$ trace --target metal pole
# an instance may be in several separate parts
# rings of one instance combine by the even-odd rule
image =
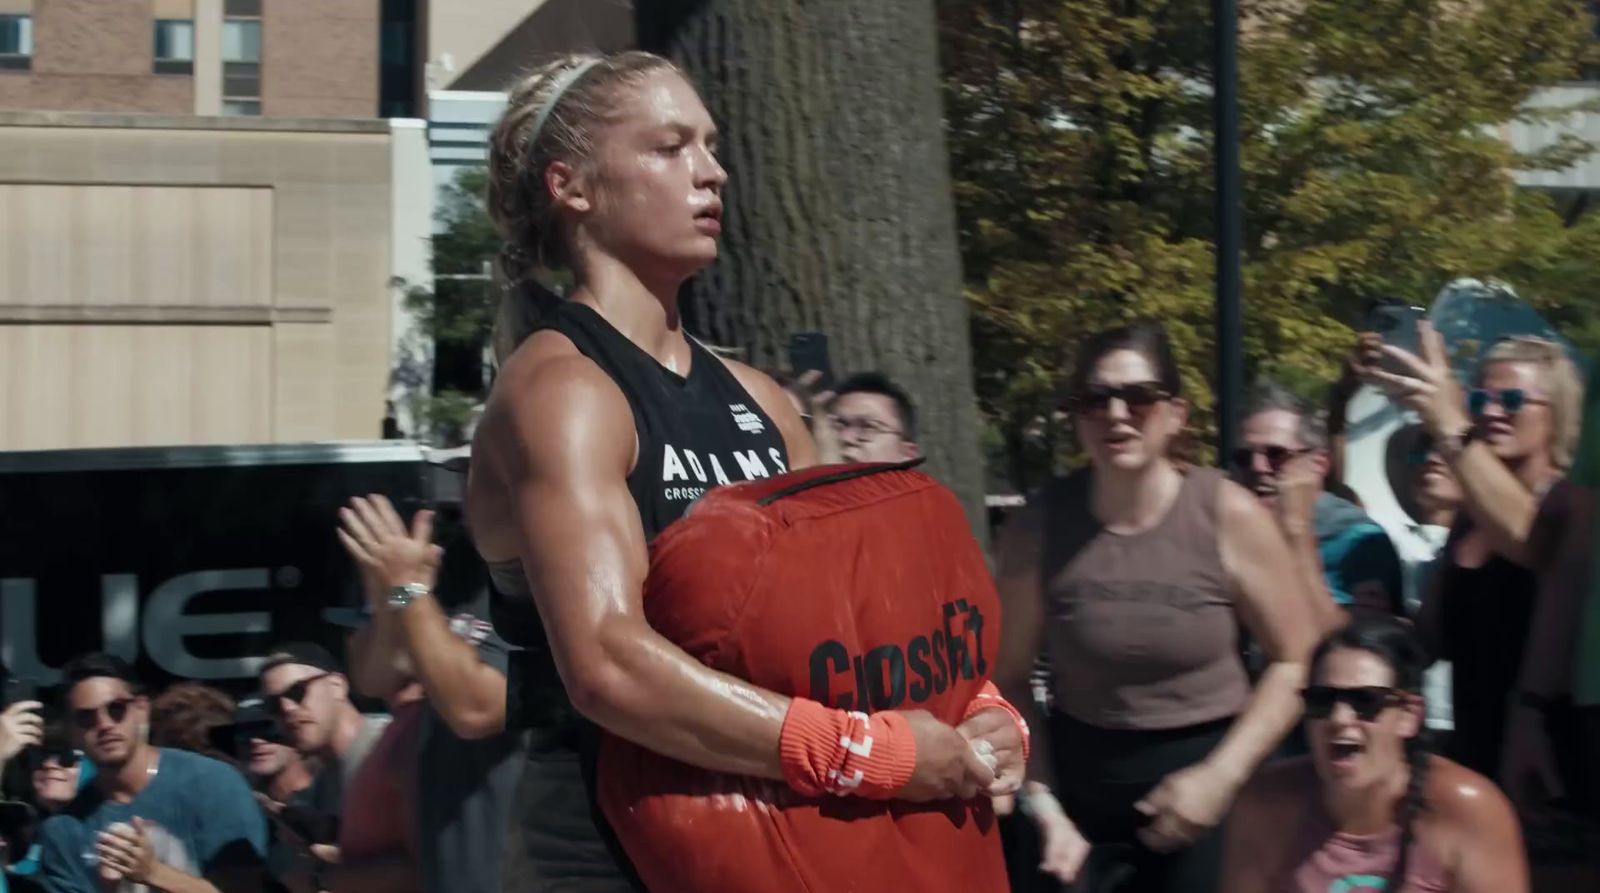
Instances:
[[[1237,37],[1238,22],[1236,0],[1213,0],[1215,80],[1214,86],[1216,221],[1216,281],[1217,415],[1220,455],[1224,459],[1237,443],[1243,390],[1242,319],[1240,300],[1242,287],[1241,264],[1242,216],[1240,185]]]

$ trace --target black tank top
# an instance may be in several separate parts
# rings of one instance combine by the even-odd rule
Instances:
[[[782,437],[774,424],[723,362],[690,337],[691,364],[687,377],[672,372],[610,325],[599,313],[586,305],[563,301],[538,326],[560,332],[617,384],[630,404],[638,443],[637,461],[626,482],[637,506],[647,542],[684,514],[695,500],[716,485],[773,476],[787,471],[789,460]],[[553,733],[552,746],[570,746],[576,719],[558,675],[533,601],[526,593],[526,584],[515,590],[510,581],[522,580],[519,562],[515,568],[491,568],[494,585],[493,623],[502,638],[525,649],[511,693],[507,719],[534,728],[536,739]]]

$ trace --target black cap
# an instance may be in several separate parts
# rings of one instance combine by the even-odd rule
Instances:
[[[290,642],[278,645],[271,649],[258,675],[263,675],[274,668],[285,665],[302,665],[333,673],[343,672],[343,668],[328,650],[317,644],[309,642]]]
[[[265,697],[258,693],[240,700],[237,705],[232,722],[212,727],[208,732],[211,745],[220,752],[232,754],[237,752],[241,743],[253,738],[276,742],[281,741],[282,732],[275,718],[270,711]]]

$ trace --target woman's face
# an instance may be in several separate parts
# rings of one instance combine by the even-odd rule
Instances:
[[[1375,654],[1364,650],[1342,648],[1331,651],[1321,662],[1307,696],[1307,729],[1316,769],[1326,784],[1348,789],[1365,789],[1392,779],[1406,764],[1405,742],[1420,732],[1421,712],[1419,700],[1403,693],[1393,692],[1394,675],[1391,667]],[[1331,693],[1333,697],[1325,715],[1319,716],[1318,700],[1326,707]]]
[[[715,260],[722,226],[721,192],[728,176],[716,159],[717,133],[710,114],[691,85],[676,71],[661,68],[622,88],[609,119],[595,134],[593,157],[578,171],[573,183],[576,189],[557,201],[578,218],[581,227],[580,246],[585,239],[646,277],[687,277]]]
[[[1481,372],[1478,390],[1483,396],[1474,402],[1476,436],[1489,446],[1501,460],[1514,463],[1551,451],[1554,429],[1551,409],[1542,369],[1537,364],[1513,361],[1501,361],[1488,364]],[[1521,397],[1507,397],[1507,391],[1521,391]]]
[[[1433,513],[1441,511],[1454,511],[1459,508],[1462,498],[1460,486],[1449,464],[1436,448],[1428,452],[1417,470],[1415,493],[1417,505],[1425,513]]]
[[[60,810],[73,800],[77,792],[81,760],[74,761],[70,768],[64,768],[58,757],[48,757],[33,772],[32,781],[37,802],[43,808],[52,812]]]
[[[1100,359],[1087,381],[1084,394],[1072,395],[1078,405],[1073,413],[1080,442],[1089,450],[1096,467],[1135,472],[1166,456],[1172,440],[1182,430],[1188,411],[1182,401],[1166,396],[1150,399],[1164,393],[1154,364],[1141,353],[1133,350],[1116,350]],[[1099,399],[1084,399],[1097,394]]]

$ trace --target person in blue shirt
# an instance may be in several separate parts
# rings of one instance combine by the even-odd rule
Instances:
[[[162,893],[226,893],[262,890],[264,881],[263,861],[267,838],[267,822],[242,775],[227,764],[189,752],[152,747],[148,742],[149,703],[129,665],[114,656],[95,654],[77,658],[64,669],[66,709],[75,743],[97,767],[95,779],[59,814],[46,821],[39,832],[40,853],[39,882],[48,893],[103,893],[107,885],[123,880]]]
[[[1348,612],[1405,616],[1403,569],[1398,553],[1387,532],[1354,503],[1328,492],[1326,478],[1330,464],[1327,430],[1321,417],[1304,401],[1277,383],[1265,380],[1257,385],[1243,422],[1239,447],[1229,459],[1235,478],[1278,515],[1282,529],[1309,573],[1318,572],[1334,603]],[[1343,620],[1329,618],[1336,626]]]

